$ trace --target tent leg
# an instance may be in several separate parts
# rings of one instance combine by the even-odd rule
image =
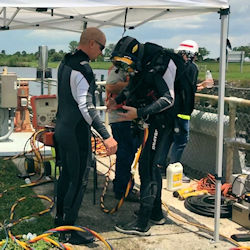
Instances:
[[[223,139],[224,117],[224,107],[225,87],[225,83],[226,61],[226,44],[228,25],[228,17],[229,9],[225,9],[220,11],[221,17],[221,22],[220,53],[220,67],[219,86],[219,90],[218,113],[218,124],[217,129],[216,160],[216,185],[215,206],[215,210],[214,233],[214,241],[217,242],[219,241],[219,226],[220,218],[221,196],[221,183],[222,171],[223,149]]]

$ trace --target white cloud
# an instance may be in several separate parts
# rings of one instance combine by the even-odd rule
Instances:
[[[230,36],[230,40],[232,47],[248,46],[250,46],[250,34],[248,33],[249,34],[245,34],[234,36]]]
[[[198,34],[188,36],[184,36],[180,34],[180,35],[167,39],[152,39],[152,42],[156,43],[163,46],[167,48],[173,48],[173,49],[177,48],[180,43],[184,40],[193,40],[197,42],[199,46],[200,47],[204,47],[210,52],[209,57],[214,58],[218,57],[219,56],[220,44],[220,36],[215,34],[214,35],[206,36],[201,36]]]
[[[195,29],[200,28],[205,19],[205,17],[200,15],[196,15],[198,16],[184,17],[176,19],[163,20],[159,21],[155,21],[150,23],[150,27],[154,28],[167,29],[181,28],[185,27],[187,29]]]
[[[237,14],[235,15],[246,13],[246,14],[248,13],[249,15],[250,7],[250,1],[248,0],[229,0],[230,7],[231,8],[229,9],[234,10],[230,12]],[[241,17],[239,16],[238,16],[239,18]]]
[[[72,32],[53,30],[33,30],[28,33],[27,33],[25,37],[28,39],[36,37],[38,39],[46,39],[50,41],[57,41],[57,42],[64,39],[70,40],[78,40],[80,36],[80,34],[77,34]]]

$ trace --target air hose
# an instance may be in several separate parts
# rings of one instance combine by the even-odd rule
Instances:
[[[49,230],[38,236],[29,241],[29,243],[33,243],[38,241],[42,239],[47,241],[62,249],[70,250],[71,248],[61,243],[55,241],[49,238],[48,237],[48,236],[53,234],[54,233],[72,230],[84,232],[86,232],[86,231],[90,233],[104,243],[104,244],[109,250],[113,250],[113,248],[109,242],[107,241],[100,235],[94,231],[85,227],[75,226],[60,226]]]
[[[197,213],[197,214],[209,217],[214,217],[215,209],[215,196],[207,195],[202,195],[200,196],[191,196],[186,199],[184,203],[185,207],[192,212]],[[232,202],[227,202],[223,197],[221,200],[220,218],[230,218],[232,215]]]
[[[48,237],[49,236],[55,233],[58,233],[66,231],[73,230],[84,232],[88,231],[90,233],[95,237],[102,241],[108,249],[112,250],[113,248],[110,243],[109,243],[100,235],[94,231],[85,227],[75,226],[62,226],[55,228],[49,230],[40,235],[37,236],[31,240],[24,242],[26,241],[21,241],[19,237],[17,236],[12,235],[10,228],[24,220],[28,221],[32,218],[43,215],[44,214],[50,212],[53,207],[54,203],[49,197],[42,195],[35,195],[34,198],[37,198],[45,200],[49,202],[50,203],[49,205],[46,209],[28,216],[23,217],[16,220],[14,220],[14,211],[18,204],[21,202],[25,201],[28,197],[23,197],[19,199],[12,205],[10,213],[10,223],[7,223],[9,224],[3,226],[6,231],[6,236],[5,245],[3,241],[0,244],[4,244],[4,248],[2,248],[3,250],[7,246],[8,240],[8,238],[12,239],[13,241],[24,249],[34,249],[29,245],[40,240],[43,240],[50,243],[54,245],[60,249],[70,250],[73,249],[69,247]]]
[[[21,241],[11,233],[11,227],[12,227],[24,220],[27,221],[35,217],[37,217],[47,213],[50,212],[53,207],[54,203],[49,197],[42,195],[34,195],[33,198],[37,198],[45,200],[49,202],[49,206],[45,209],[39,212],[34,213],[28,216],[25,216],[21,218],[14,220],[14,213],[15,209],[18,205],[20,203],[26,200],[28,198],[26,197],[22,197],[17,200],[12,206],[10,212],[10,214],[9,223],[4,225],[4,228],[6,232],[6,240],[3,250],[7,245],[7,239],[10,238],[16,243],[25,249],[30,249],[25,242]]]

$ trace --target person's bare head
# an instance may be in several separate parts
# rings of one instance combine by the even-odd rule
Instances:
[[[83,51],[89,56],[90,60],[96,59],[102,52],[103,49],[105,48],[106,40],[105,34],[100,30],[97,28],[93,27],[89,27],[84,30],[81,35],[79,45],[78,44],[78,49],[80,49]]]

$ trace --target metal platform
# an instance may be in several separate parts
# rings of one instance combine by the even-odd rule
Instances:
[[[14,156],[18,154],[20,154],[24,152],[30,151],[31,149],[30,143],[28,141],[31,136],[34,133],[32,132],[13,132],[10,136],[8,140],[0,142],[0,157]],[[41,149],[43,154],[47,155],[51,155],[51,147],[46,146]],[[40,143],[37,143],[38,146],[42,146],[44,144]]]

